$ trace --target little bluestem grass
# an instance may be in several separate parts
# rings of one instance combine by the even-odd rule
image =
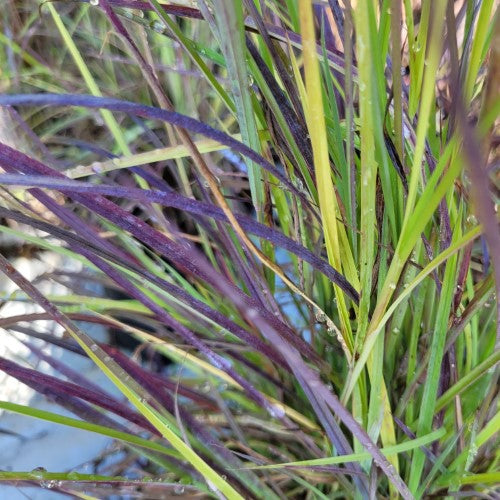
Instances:
[[[37,313],[0,318],[0,327],[88,356],[119,389],[123,399],[112,396],[33,346],[32,354],[49,363],[59,376],[46,375],[18,361],[0,359],[0,369],[72,411],[78,420],[6,401],[0,403],[5,410],[109,436],[121,443],[132,466],[121,475],[34,471],[0,473],[1,482],[44,486],[69,495],[82,494],[90,484],[93,494],[194,495],[218,498],[415,498],[466,495],[492,499],[498,482],[498,326],[500,278],[500,233],[498,229],[498,124],[499,20],[493,1],[353,2],[294,0],[243,1],[201,0],[192,4],[127,0],[47,3],[26,0],[8,3],[0,16],[0,103],[9,119],[0,124],[0,230],[44,251],[58,252],[83,264],[83,271],[63,276],[68,294],[44,296],[2,255],[0,268],[21,290],[7,300],[29,300],[41,307]],[[96,343],[84,330],[95,322],[134,338],[140,349],[156,350],[175,367],[162,372],[105,342]],[[85,279],[123,291],[127,300],[93,297],[80,285]],[[70,336],[56,338],[39,329],[39,319],[58,322]],[[16,140],[1,127],[14,127]]]

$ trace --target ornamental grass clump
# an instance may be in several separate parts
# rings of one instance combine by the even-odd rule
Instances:
[[[24,301],[37,305],[37,312],[0,318],[3,337],[12,332],[29,347],[35,338],[91,359],[118,390],[112,394],[33,345],[32,352],[56,371],[48,375],[23,360],[0,359],[0,369],[70,411],[74,416],[0,400],[0,409],[104,435],[116,441],[121,454],[120,475],[97,465],[93,474],[69,470],[0,471],[2,484],[48,487],[69,497],[198,498],[413,498],[459,496],[494,499],[498,485],[498,403],[500,239],[498,228],[498,130],[499,18],[494,1],[350,2],[298,0],[199,0],[195,2],[108,0],[41,2],[22,0],[4,5],[0,38],[0,201],[1,232],[35,249],[31,258],[53,251],[74,262],[76,271],[53,270],[42,278],[63,283],[67,292],[49,296],[1,251],[0,269],[20,290],[3,296],[2,302]],[[102,325],[130,343],[99,341],[90,334],[92,324]],[[65,330],[62,337],[46,333],[40,321],[53,321]],[[90,292],[89,283],[103,287],[102,298]]]

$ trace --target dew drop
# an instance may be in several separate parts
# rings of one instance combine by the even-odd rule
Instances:
[[[98,350],[98,346],[97,344],[93,344],[90,346],[90,350],[93,352],[96,352]]]
[[[284,417],[285,413],[284,408],[280,405],[275,404],[270,406],[269,411],[270,415],[274,418],[275,418],[279,419]]]
[[[389,287],[391,290],[395,290],[396,288],[396,284],[394,283],[390,283]]]
[[[42,479],[47,471],[45,468],[41,467],[35,467],[31,472],[31,476],[35,479]]]
[[[185,489],[184,485],[180,484],[178,485],[176,485],[174,489],[174,493],[177,495],[182,495],[184,493]]]
[[[154,22],[150,23],[150,26],[154,31],[161,32],[163,31],[164,27],[162,23],[158,21],[152,21]]]
[[[94,6],[98,6],[99,4],[99,0],[89,0],[90,4]]]
[[[48,481],[42,481],[40,484],[41,487],[44,488],[48,489],[52,489],[58,485],[56,480],[50,480]]]
[[[91,166],[93,172],[97,174],[101,173],[102,171],[102,165],[98,162],[94,162]]]
[[[247,310],[246,315],[247,316],[249,320],[256,319],[254,318],[258,317],[258,311],[255,309],[251,308]]]
[[[317,322],[322,323],[326,321],[327,317],[325,313],[321,311],[317,311],[315,316]]]

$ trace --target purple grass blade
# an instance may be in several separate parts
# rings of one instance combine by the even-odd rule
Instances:
[[[239,338],[256,351],[262,353],[270,360],[288,370],[290,370],[286,362],[274,349],[218,311],[209,307],[203,302],[195,298],[179,287],[159,278],[155,275],[144,271],[117,258],[115,254],[105,252],[101,249],[92,246],[77,236],[46,223],[0,207],[0,216],[11,218],[15,220],[42,230],[66,242],[80,253],[84,249],[105,259],[125,267],[137,273],[147,281],[155,284],[170,295],[181,299],[192,308],[199,311],[205,316],[213,321],[229,332]]]
[[[97,97],[90,95],[48,94],[30,94],[0,95],[0,106],[36,106],[40,105],[65,106],[78,106],[87,108],[104,109],[132,114],[145,118],[163,121],[182,128],[192,133],[199,134],[214,140],[245,156],[269,172],[279,180],[293,193],[299,197],[309,206],[310,204],[302,192],[297,189],[283,173],[260,155],[247,146],[221,131],[213,128],[197,120],[176,112],[117,99]]]
[[[8,328],[12,331],[18,332],[30,337],[45,341],[47,343],[61,348],[67,351],[86,357],[86,354],[82,348],[73,340],[68,340],[56,337],[52,334],[36,331],[32,329],[17,325],[13,325]],[[52,319],[52,317],[46,313],[39,316],[46,320]]]
[[[161,6],[164,11],[169,14],[181,17],[196,19],[203,19],[201,12],[195,8],[180,5],[166,4],[162,4]],[[154,10],[149,2],[145,2],[133,0],[108,0],[108,4],[118,7],[122,7],[145,11]]]
[[[130,434],[131,430],[130,425],[127,426],[117,422],[109,416],[96,409],[90,404],[83,401],[74,396],[69,396],[66,394],[61,394],[57,391],[45,385],[32,381],[28,385],[38,393],[44,395],[47,399],[61,407],[66,409],[85,421],[113,429]]]
[[[165,377],[148,371],[134,361],[129,359],[126,355],[116,348],[108,346],[103,346],[103,348],[118,364],[127,369],[128,374],[133,372],[139,377],[147,381],[153,387],[153,391],[158,397],[158,401],[163,402],[162,398],[164,394],[177,392],[181,396],[191,400],[201,407],[210,411],[217,411],[217,407],[210,398],[203,394],[201,394],[191,388]],[[161,395],[156,393],[161,392]],[[130,366],[131,371],[128,370]]]
[[[303,378],[300,370],[296,370],[295,375],[322,425],[325,430],[328,437],[340,455],[345,455],[354,453],[352,449],[336,420],[332,417],[330,412],[324,401],[316,395],[308,381]],[[363,498],[368,498],[368,490],[366,477],[358,477],[354,476],[354,481],[360,492]],[[363,471],[357,462],[345,468],[351,469],[357,474],[362,475]]]
[[[38,176],[0,174],[0,183],[7,185],[14,185],[35,186],[56,189],[69,195],[73,192],[92,194],[98,194],[137,200],[147,203],[155,203],[179,209],[189,213],[213,218],[227,223],[227,218],[219,207],[183,196],[173,191],[163,192],[116,186],[98,185],[71,180]],[[282,233],[241,214],[235,214],[236,219],[245,230],[261,238],[268,240],[278,247],[284,248],[310,264],[314,268],[320,271],[337,285],[352,299],[358,304],[359,294],[344,276],[337,271],[326,262],[304,247]]]
[[[371,455],[374,461],[382,470],[398,490],[405,500],[414,499],[407,486],[398,474],[393,466],[381,452],[366,432],[343,405],[338,398],[320,379],[317,374],[303,362],[298,352],[292,347],[286,344],[280,336],[266,323],[262,319],[256,311],[251,318],[266,336],[279,350],[289,363],[296,377],[301,383],[302,388],[317,399],[322,399],[332,410],[335,414]],[[332,431],[335,435],[335,440],[339,442],[346,439],[341,434],[341,430],[331,427]]]
[[[173,415],[175,414],[175,399],[177,396],[177,392],[182,395],[181,385],[175,384],[171,387],[169,392],[162,390],[166,382],[163,377],[148,372],[116,349],[106,348],[106,350],[122,367],[162,403],[167,410]],[[183,423],[199,440],[202,443],[213,451],[217,457],[221,460],[223,465],[241,469],[234,472],[229,468],[223,472],[233,475],[235,479],[238,479],[238,475],[241,471],[242,464],[238,458],[226,448],[226,446],[216,437],[215,433],[209,431],[201,424],[186,410],[177,402],[180,417]],[[254,474],[248,474],[246,480],[251,480],[256,488],[258,486],[258,480]],[[196,400],[207,399],[205,395],[197,395]],[[240,486],[244,487],[243,481]],[[215,405],[212,410],[215,411]]]
[[[96,393],[103,393],[110,397],[102,388],[95,384],[85,377],[62,362],[57,358],[46,353],[34,345],[33,343],[22,341],[23,344],[35,354],[38,359],[44,361],[67,379],[79,386],[84,387]]]
[[[0,358],[0,369],[6,373],[29,386],[37,383],[38,389],[45,388],[63,397],[75,397],[83,400],[107,410],[150,432],[160,435],[158,431],[143,417],[132,410],[129,407],[108,395],[101,390],[95,391],[73,383],[64,381],[52,376],[44,374],[32,369],[26,368],[4,358]]]
[[[301,45],[301,36],[295,32],[265,22],[265,27],[271,38],[279,40],[288,40],[297,45]],[[155,8],[148,2],[142,2],[131,0],[106,0],[110,5],[136,8],[145,11],[151,11]],[[203,16],[198,9],[169,5],[168,7],[177,11],[165,11],[167,12],[182,17],[194,18],[203,20]],[[338,52],[327,51],[326,55],[329,61],[340,68],[344,68],[344,62],[342,54]],[[245,22],[245,28],[250,31],[260,33],[255,21],[251,18],[247,18]],[[321,46],[317,45],[317,51],[319,55],[323,55]],[[353,75],[357,74],[356,68],[353,68]],[[162,5],[163,10],[168,6]],[[187,10],[184,13],[182,10],[183,8]]]
[[[477,132],[471,125],[468,114],[469,112],[464,101],[463,87],[460,78],[460,73],[457,42],[449,32],[450,28],[456,30],[454,14],[452,10],[447,17],[447,43],[450,50],[451,75],[450,82],[450,90],[452,98],[452,107],[458,129],[461,133],[461,138],[463,142],[463,152],[470,179],[471,190],[478,219],[483,228],[483,236],[486,242],[491,258],[495,280],[497,319],[496,344],[500,346],[500,234],[495,204],[490,187],[491,180],[486,166],[488,159]],[[488,86],[487,95],[496,96],[497,82],[496,74],[498,62],[489,69],[490,73],[486,81]],[[489,101],[493,102],[490,97]]]
[[[148,297],[116,270],[104,261],[92,255],[81,252],[102,271],[125,290],[127,294],[139,301],[151,311],[155,314],[158,319],[178,334],[187,342],[194,347],[215,367],[225,372],[243,387],[247,393],[257,404],[266,409],[269,414],[275,418],[284,418],[281,414],[282,410],[272,404],[256,389],[245,378],[241,376],[233,369],[229,360],[216,353],[211,349],[189,329],[175,319]]]
[[[280,51],[279,46],[273,43],[263,19],[255,4],[250,0],[244,0],[245,5],[255,23],[272,59],[274,66],[281,81],[282,81],[287,93],[290,97],[300,128],[306,133],[306,125],[303,110],[302,103],[295,83],[288,68],[285,67],[284,60]],[[248,48],[251,49],[247,42],[252,42],[248,36],[246,38]],[[272,77],[273,86],[278,82]],[[264,67],[259,65],[261,71]],[[264,65],[266,70],[268,65]],[[312,151],[308,152],[312,155]]]
[[[176,264],[181,271],[192,275],[207,282],[223,296],[230,297],[235,304],[239,304],[240,311],[244,314],[246,310],[258,310],[266,320],[303,354],[325,369],[326,365],[308,343],[298,336],[281,321],[256,301],[245,294],[216,271],[199,251],[189,243],[182,244],[175,242],[162,233],[152,228],[142,220],[130,214],[112,202],[98,195],[88,195],[73,195],[73,199],[127,231],[153,249]],[[31,174],[41,174],[63,178],[63,175],[41,163],[15,150],[4,144],[0,144],[0,164],[9,171],[14,169]],[[61,207],[48,198],[44,203],[61,212]]]
[[[26,322],[30,323],[36,321],[40,321],[50,319],[50,316],[44,312],[38,313],[33,313],[10,316],[4,317],[0,317],[0,328],[7,328],[20,322]],[[101,318],[85,313],[67,313],[67,316],[71,319],[75,321],[95,323],[100,324],[106,324],[106,322]]]
[[[296,113],[290,105],[284,93],[253,43],[250,37],[247,36],[246,41],[247,48],[255,61],[276,101],[299,149],[304,158],[306,164],[310,175],[314,180],[314,164],[311,145],[308,139],[308,135],[307,130],[298,118]],[[302,174],[297,169],[297,175],[303,178]],[[294,160],[292,155],[291,160]]]
[[[344,15],[341,7],[339,4],[338,0],[329,0],[328,2],[336,24],[338,31],[340,40],[344,41]]]

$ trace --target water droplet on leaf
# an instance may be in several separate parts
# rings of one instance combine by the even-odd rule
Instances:
[[[174,493],[178,495],[182,495],[183,494],[185,490],[185,486],[181,484],[177,485],[176,485],[174,489]]]
[[[35,479],[42,479],[47,471],[45,468],[41,467],[35,467],[31,472],[32,477]]]

